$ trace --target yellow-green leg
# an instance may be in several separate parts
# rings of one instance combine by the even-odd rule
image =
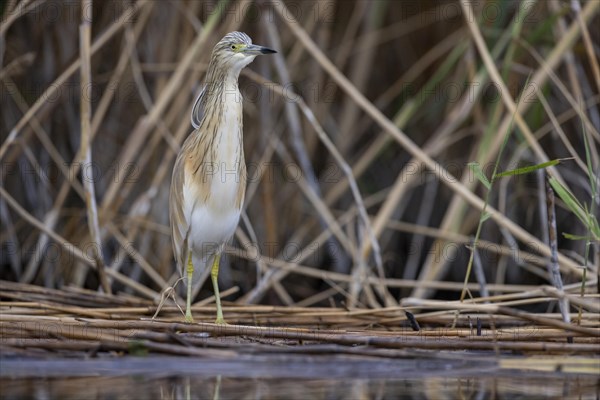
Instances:
[[[217,309],[217,317],[215,323],[218,324],[226,324],[224,319],[221,305],[220,296],[218,285],[218,277],[219,269],[220,253],[214,255],[214,260],[211,271],[211,275],[214,291]]]
[[[187,266],[187,276],[188,280],[187,289],[186,308],[185,319],[186,322],[190,323],[194,322],[191,312],[191,308],[192,288],[194,267],[193,267],[191,251],[189,254]]]

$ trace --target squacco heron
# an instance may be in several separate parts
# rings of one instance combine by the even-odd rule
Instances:
[[[240,32],[233,32],[224,36],[213,49],[205,80],[205,86],[193,106],[191,119],[194,130],[185,141],[175,161],[170,192],[170,221],[172,232],[172,244],[177,265],[183,277],[187,272],[186,322],[193,322],[191,311],[192,290],[195,270],[201,270],[211,265],[211,277],[216,301],[217,313],[216,324],[225,324],[222,310],[218,285],[219,262],[224,246],[232,236],[238,224],[244,199],[246,184],[246,168],[243,149],[242,100],[238,85],[238,78],[242,69],[253,61],[257,55],[276,53],[271,49],[253,44],[249,36]]]

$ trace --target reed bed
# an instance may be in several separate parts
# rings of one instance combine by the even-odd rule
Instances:
[[[420,354],[421,350],[487,350],[495,353],[598,356],[600,247],[598,234],[600,119],[600,1],[517,1],[495,2],[199,1],[61,2],[41,1],[5,1],[0,8],[0,154],[1,164],[0,300],[3,354],[55,355],[160,353],[204,357],[227,357],[257,352],[362,354],[383,357]],[[258,60],[239,78],[245,100],[244,140],[249,177],[244,216],[220,269],[228,326],[181,323],[178,275],[172,254],[167,211],[171,168],[180,145],[191,130],[188,114],[203,77],[212,47],[225,32],[243,29],[257,42],[279,51],[273,60]],[[202,322],[212,319],[210,283],[197,286],[194,315]],[[546,364],[567,369],[557,357]],[[509,177],[491,174],[513,170]],[[572,198],[560,195],[567,186]]]
[[[217,325],[210,323],[182,324],[182,313],[175,307],[164,307],[159,318],[153,318],[157,308],[150,300],[119,295],[111,295],[75,288],[59,290],[1,281],[2,294],[0,324],[2,335],[1,349],[5,357],[47,358],[54,357],[102,358],[129,355],[146,357],[160,355],[201,357],[205,359],[243,362],[260,361],[262,357],[284,357],[289,363],[300,362],[303,356],[328,357],[349,357],[367,362],[374,357],[382,359],[405,359],[456,360],[466,349],[476,353],[462,368],[471,368],[478,362],[486,362],[486,367],[495,370],[560,371],[564,373],[599,374],[598,349],[600,342],[600,321],[597,313],[585,313],[578,326],[563,323],[560,314],[517,312],[512,308],[496,306],[493,301],[483,306],[432,302],[418,305],[423,310],[415,315],[406,313],[413,307],[397,307],[353,310],[333,308],[275,306],[225,305],[230,325]],[[199,320],[212,320],[215,308],[196,304],[193,312]],[[525,363],[519,364],[512,359],[516,354]],[[457,318],[456,308],[463,308]]]

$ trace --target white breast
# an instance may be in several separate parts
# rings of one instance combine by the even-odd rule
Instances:
[[[220,130],[218,134],[218,140],[217,161],[212,181],[210,203],[212,208],[224,212],[236,207],[236,202],[240,183],[242,178],[239,174],[240,167],[240,163],[245,162],[242,158],[241,137],[241,97],[238,102],[228,101],[224,109],[223,122]]]
[[[242,101],[236,84],[235,88],[228,88],[222,123],[215,139],[218,147],[214,166],[209,198],[206,204],[197,191],[197,186],[185,184],[183,195],[184,199],[185,215],[191,228],[188,238],[191,249],[197,256],[202,257],[220,251],[225,243],[229,240],[234,233],[239,221],[241,211],[237,203],[239,187],[243,178],[239,175],[240,163],[244,162],[242,155],[241,140],[241,125]],[[193,177],[185,176],[186,181]],[[233,96],[237,94],[237,101]]]

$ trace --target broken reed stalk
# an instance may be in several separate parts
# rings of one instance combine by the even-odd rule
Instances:
[[[546,190],[547,218],[548,216],[548,234],[549,244],[551,251],[551,256],[548,265],[548,271],[553,284],[559,292],[563,292],[563,284],[558,263],[558,247],[555,208],[555,203],[554,192],[549,182],[549,178],[546,174],[545,184]],[[563,297],[558,300],[559,307],[565,323],[569,323],[570,321],[569,306],[568,297]]]

